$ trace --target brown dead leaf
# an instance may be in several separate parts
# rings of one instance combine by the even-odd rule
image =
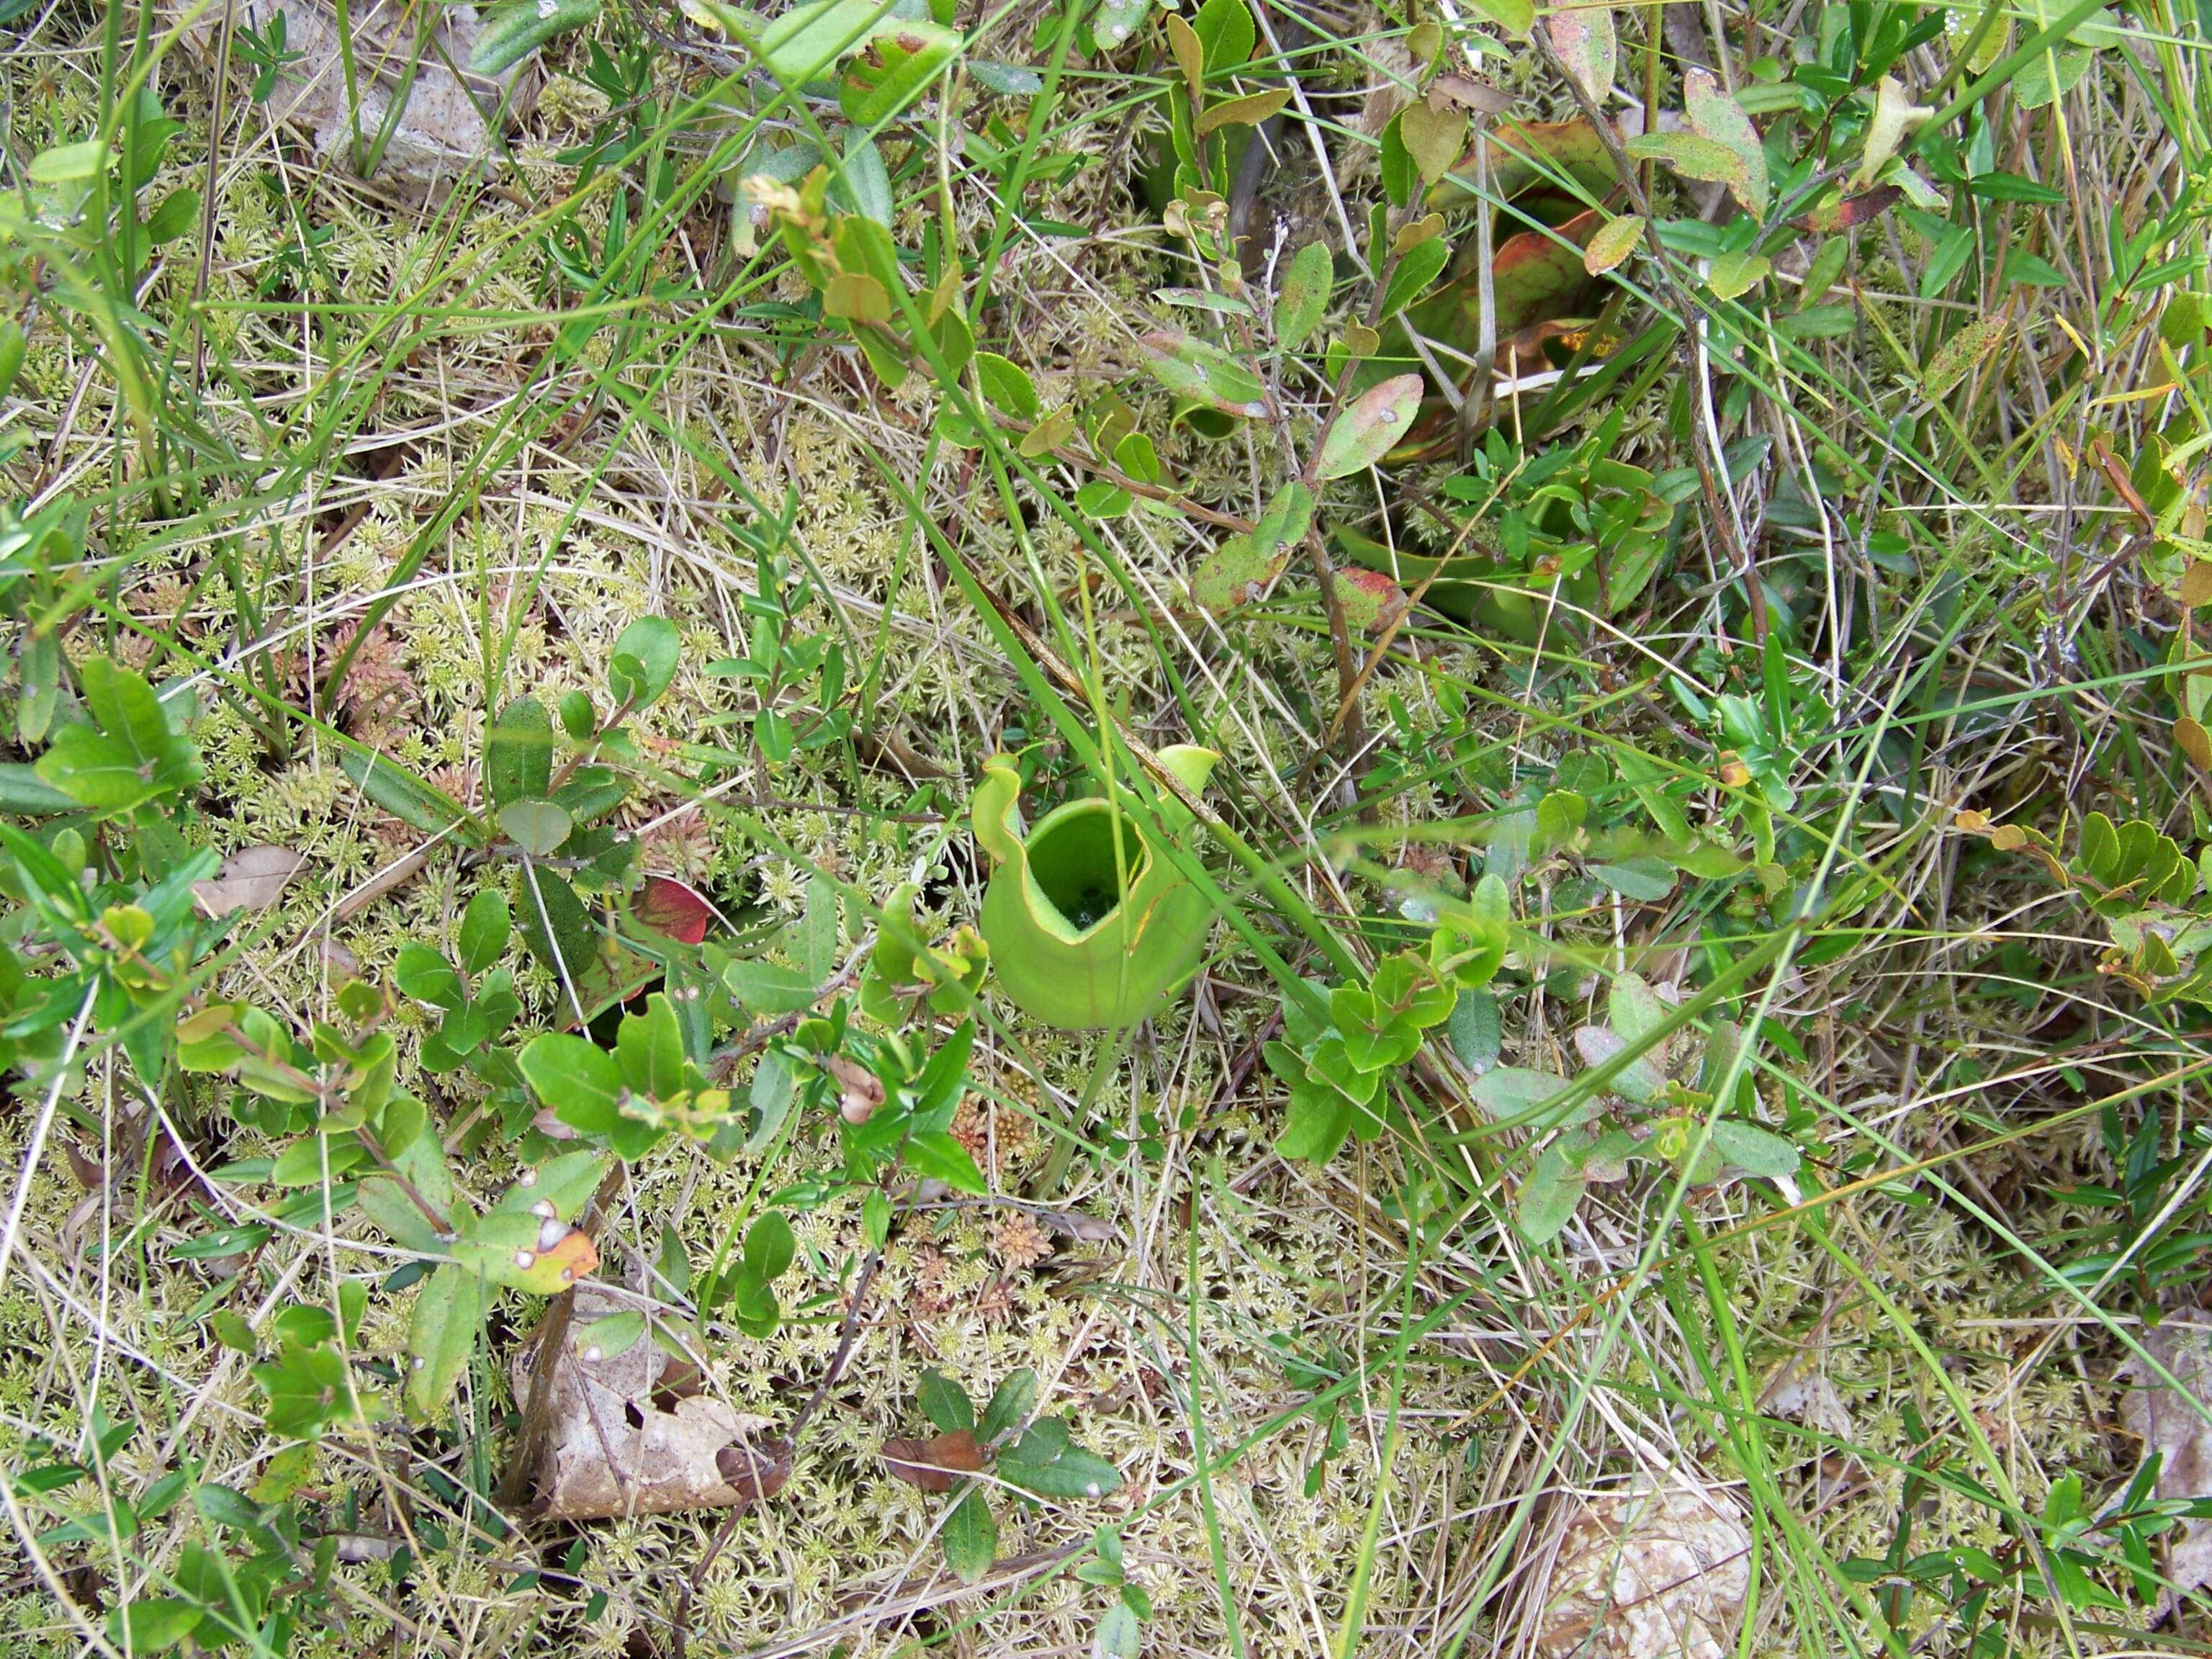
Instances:
[[[981,1449],[973,1431],[959,1430],[922,1439],[892,1437],[884,1443],[883,1455],[890,1474],[926,1492],[940,1493],[952,1490],[964,1476],[980,1472],[983,1466]]]
[[[1571,356],[1589,324],[1577,319],[1555,319],[1533,324],[1499,341],[1496,362],[1497,374],[1502,381],[1555,370],[1548,349],[1556,342]]]
[[[1854,1432],[1853,1419],[1836,1385],[1824,1374],[1811,1372],[1791,1376],[1770,1390],[1761,1402],[1763,1410],[1771,1415],[1799,1422],[1814,1431],[1841,1439],[1849,1439]]]
[[[1376,78],[1364,101],[1358,121],[1359,129],[1368,137],[1379,137],[1394,116],[1413,100],[1414,76],[1411,53],[1403,38],[1389,34],[1372,43],[1364,55]]]
[[[752,1443],[733,1443],[726,1445],[715,1454],[716,1466],[725,1482],[749,1501],[761,1501],[776,1496],[789,1480],[793,1468],[793,1447],[788,1440],[775,1438]]]
[[[1560,1540],[1537,1612],[1534,1650],[1547,1659],[1722,1659],[1733,1650],[1747,1595],[1750,1538],[1733,1503],[1692,1471],[1675,1468],[1617,1495],[1572,1499],[1576,1510]]]
[[[1050,1230],[1069,1238],[1084,1243],[1119,1243],[1124,1238],[1121,1230],[1111,1222],[1081,1212],[1040,1209],[1036,1212],[1038,1219]]]
[[[340,900],[331,911],[331,919],[335,924],[348,921],[380,897],[408,884],[428,866],[432,848],[419,848],[384,866]]]
[[[1811,210],[1805,222],[1815,234],[1828,234],[1873,221],[1903,198],[1902,187],[1884,184],[1855,194],[1845,196]]]
[[[80,1186],[88,1193],[96,1193],[106,1183],[107,1171],[103,1164],[88,1156],[70,1139],[64,1138],[62,1145],[73,1176]]]
[[[1446,73],[1438,75],[1427,89],[1427,100],[1433,108],[1452,103],[1476,115],[1501,116],[1514,102],[1510,95],[1492,86],[1456,74]]]
[[[2185,716],[2175,720],[2173,732],[2177,744],[2194,764],[2203,770],[2212,773],[2212,735],[2202,723]]]
[[[193,884],[192,893],[209,917],[222,917],[235,910],[260,911],[273,907],[305,860],[301,854],[288,848],[266,845],[242,848],[226,858],[213,878]]]
[[[2145,1454],[2161,1456],[2154,1493],[2160,1499],[2193,1498],[2212,1494],[2212,1313],[2185,1309],[2167,1316],[2157,1328],[2143,1332],[2141,1346],[2179,1386],[2171,1386],[2140,1359],[2132,1358],[2120,1369],[2119,1378],[2133,1384],[2121,1402],[2123,1425],[2143,1439]],[[2212,1520],[2184,1520],[2170,1536],[2166,1575],[2175,1588],[2165,1592],[2165,1606],[2170,1609],[2176,1596],[2212,1582]]]
[[[532,1476],[532,1515],[548,1519],[589,1519],[748,1504],[775,1493],[789,1476],[790,1449],[783,1441],[760,1437],[774,1419],[738,1413],[723,1401],[699,1394],[680,1395],[670,1384],[681,1366],[649,1337],[599,1361],[585,1361],[580,1337],[592,1322],[627,1308],[596,1285],[582,1284],[575,1291],[575,1316],[563,1336],[564,1350],[555,1367],[544,1449]],[[511,1376],[519,1399],[529,1390],[536,1347],[525,1343],[511,1359]]]
[[[870,1069],[842,1055],[833,1053],[824,1056],[820,1063],[840,1088],[840,1112],[845,1121],[856,1126],[866,1122],[886,1097],[882,1082]]]
[[[189,17],[184,37],[198,52],[211,53],[223,37],[226,14],[264,35],[281,16],[286,50],[298,56],[279,72],[265,107],[271,118],[306,131],[319,155],[349,161],[357,121],[364,154],[391,124],[376,176],[410,196],[420,198],[495,161],[500,145],[490,124],[495,113],[510,121],[529,112],[541,77],[533,56],[496,78],[455,72],[468,63],[483,25],[475,8],[463,3],[438,7],[428,18],[407,0],[370,0],[350,9],[351,63],[342,61],[337,10],[319,0],[234,0],[193,9],[173,0],[173,14]],[[349,106],[349,82],[357,90],[357,106]],[[392,105],[404,96],[395,119]]]

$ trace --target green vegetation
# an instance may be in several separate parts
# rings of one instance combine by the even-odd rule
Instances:
[[[2199,1653],[2211,1639],[2212,659],[2212,209],[2207,16],[2168,0],[2046,8],[1079,0],[454,7],[0,5],[0,1478],[9,1653],[1475,1655]]]

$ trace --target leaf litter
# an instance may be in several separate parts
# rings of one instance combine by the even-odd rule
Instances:
[[[776,1419],[739,1412],[703,1392],[699,1373],[648,1338],[593,1358],[592,1325],[625,1311],[629,1300],[589,1284],[575,1291],[575,1313],[563,1337],[565,1350],[554,1370],[549,1425],[534,1479],[533,1516],[550,1520],[581,1520],[746,1505],[775,1495],[790,1476],[792,1452],[787,1442],[765,1436]],[[532,1343],[519,1348],[511,1363],[511,1378],[519,1399],[529,1392],[537,1348]]]

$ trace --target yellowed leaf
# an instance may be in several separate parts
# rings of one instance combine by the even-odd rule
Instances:
[[[1204,111],[1194,124],[1197,135],[1202,137],[1227,125],[1258,125],[1276,113],[1289,101],[1291,94],[1288,88],[1279,88],[1226,100]]]
[[[1445,228],[1445,220],[1441,213],[1432,212],[1419,219],[1411,221],[1401,227],[1394,238],[1392,246],[1393,253],[1401,254],[1420,243],[1442,235]]]
[[[1618,268],[1642,243],[1647,226],[1644,217],[1633,214],[1620,216],[1609,221],[1594,234],[1583,258],[1585,270],[1594,276]]]
[[[2173,731],[2177,744],[2200,770],[2212,773],[2212,735],[2203,725],[2193,719],[2184,717],[2175,722]]]
[[[1771,196],[1765,155],[1759,133],[1735,97],[1704,70],[1692,69],[1684,80],[1685,112],[1693,133],[1722,146],[1737,159],[1742,170],[1726,180],[1743,207],[1755,217],[1764,217]]]
[[[891,305],[886,290],[874,276],[860,272],[842,272],[832,277],[823,290],[823,308],[825,314],[856,324],[880,324],[889,322]]]
[[[571,1227],[550,1248],[541,1251],[519,1253],[515,1262],[519,1276],[514,1282],[528,1292],[539,1295],[554,1295],[572,1287],[599,1266],[599,1256],[592,1240],[582,1230]],[[528,1254],[533,1258],[526,1264],[520,1255]]]
[[[1610,7],[1601,5],[1575,5],[1553,11],[1547,20],[1547,29],[1556,54],[1592,103],[1601,106],[1609,97],[1618,63],[1618,38]]]
[[[1400,136],[1425,185],[1433,184],[1451,169],[1464,145],[1470,119],[1464,111],[1449,105],[1440,110],[1427,100],[1417,100],[1406,107],[1400,116]]]
[[[1931,108],[1914,104],[1901,83],[1893,76],[1884,75],[1877,85],[1875,107],[1867,128],[1861,162],[1853,180],[1860,187],[1872,184],[1897,151],[1907,132],[1935,114]]]
[[[2008,313],[2002,312],[1996,315],[1978,319],[1958,330],[1940,344],[1923,370],[1923,387],[1931,400],[1945,396],[2002,341],[2009,325]]]
[[[1193,27],[1179,15],[1170,13],[1165,18],[1165,27],[1170,48],[1194,104],[1200,98],[1203,86],[1203,46]]]

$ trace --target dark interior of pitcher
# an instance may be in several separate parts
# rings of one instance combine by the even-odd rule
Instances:
[[[1042,893],[1075,929],[1085,932],[1116,908],[1121,896],[1115,889],[1114,832],[1120,829],[1122,870],[1126,882],[1133,886],[1142,877],[1147,860],[1146,848],[1127,819],[1116,820],[1109,811],[1100,810],[1064,818],[1029,842],[1028,860],[1031,876]]]

